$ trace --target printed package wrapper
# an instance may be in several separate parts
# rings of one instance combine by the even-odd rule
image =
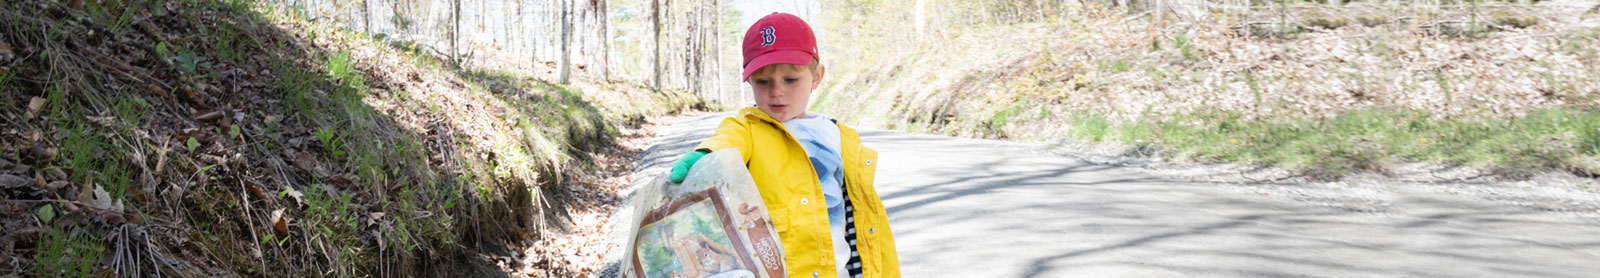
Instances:
[[[662,177],[638,190],[634,199],[634,220],[623,267],[626,277],[645,278],[786,278],[783,248],[761,196],[737,149],[727,149],[705,155],[690,170],[686,180],[680,184],[671,183]]]

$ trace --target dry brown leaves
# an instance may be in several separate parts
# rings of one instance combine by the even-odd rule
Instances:
[[[1586,30],[1551,24],[1485,33],[1476,38],[1443,37],[1389,25],[1370,27],[1354,24],[1332,30],[1312,30],[1286,39],[1259,39],[1235,36],[1228,26],[1208,23],[1176,24],[1170,29],[1153,28],[1145,23],[1089,18],[1080,26],[1061,27],[1038,25],[1044,31],[1029,31],[1027,26],[997,27],[950,39],[947,44],[933,46],[929,53],[964,53],[957,58],[937,59],[905,68],[884,90],[877,91],[877,101],[862,111],[893,111],[895,102],[940,106],[941,94],[957,95],[958,112],[990,111],[1028,98],[1060,115],[1086,112],[1120,120],[1140,118],[1163,120],[1170,116],[1217,110],[1237,112],[1247,119],[1279,118],[1326,119],[1345,111],[1365,109],[1407,109],[1430,112],[1434,117],[1468,117],[1517,118],[1547,107],[1600,107],[1600,63],[1580,52],[1565,51],[1573,41],[1593,50],[1592,40],[1569,40]],[[844,76],[848,79],[870,80],[885,72],[896,72],[907,57],[889,57],[883,67],[863,69],[867,77]],[[839,82],[844,85],[877,88],[878,84]],[[1042,56],[1056,59],[1052,64],[1036,63]],[[908,117],[925,117],[921,110],[911,110]],[[1038,56],[1005,56],[1017,53],[1032,53]],[[952,77],[939,71],[966,73]],[[884,119],[866,118],[868,125]],[[1058,74],[1035,74],[1030,71],[1054,72]],[[844,89],[846,95],[860,90]]]
[[[27,107],[26,118],[31,119],[35,117],[43,106],[46,100],[40,97],[32,97],[29,102]]]
[[[605,148],[593,154],[595,169],[575,172],[571,183],[571,190],[575,204],[569,210],[572,224],[570,230],[564,233],[556,231],[543,231],[545,236],[524,242],[524,248],[513,261],[501,266],[506,271],[520,277],[589,277],[597,272],[603,262],[605,253],[610,248],[608,239],[611,217],[622,201],[621,191],[631,184],[631,167],[648,146],[647,140],[653,137],[656,129],[662,123],[669,123],[671,119],[659,118],[650,118],[638,128],[623,128],[615,146]]]

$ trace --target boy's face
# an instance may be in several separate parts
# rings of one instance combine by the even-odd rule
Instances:
[[[775,64],[764,67],[749,75],[747,82],[751,87],[757,107],[775,120],[780,122],[799,117],[804,115],[811,93],[820,83],[825,72],[820,62],[809,65]]]

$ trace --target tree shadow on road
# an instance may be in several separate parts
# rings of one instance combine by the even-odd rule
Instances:
[[[881,142],[879,172],[877,184],[894,225],[902,267],[910,273],[960,275],[939,270],[955,259],[975,265],[1015,267],[1014,275],[1025,277],[1089,276],[1206,275],[1266,277],[1301,276],[1512,276],[1573,277],[1600,253],[1600,240],[1574,236],[1600,230],[1592,221],[1573,220],[1523,206],[1423,195],[1401,195],[1397,200],[1420,208],[1362,212],[1306,201],[1304,196],[1275,196],[1232,184],[1196,183],[1182,177],[1163,176],[1116,165],[1091,163],[1063,157],[988,156],[984,153],[1013,153],[1004,144],[979,141],[954,143],[941,137],[887,132],[863,132],[864,140]],[[1301,185],[1261,182],[1252,187],[1297,187]],[[892,169],[902,162],[920,164],[914,169]],[[919,161],[890,161],[896,155]]]

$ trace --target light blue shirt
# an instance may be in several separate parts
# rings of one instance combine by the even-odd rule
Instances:
[[[843,179],[842,160],[840,155],[841,143],[840,131],[832,119],[812,113],[808,113],[803,116],[782,122],[784,127],[804,148],[819,180],[827,209],[834,248],[838,277],[849,277],[845,265],[849,259],[850,249],[844,237],[845,231],[844,198],[842,190]]]

